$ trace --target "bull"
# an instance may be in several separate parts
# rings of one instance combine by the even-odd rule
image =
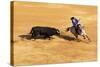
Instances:
[[[29,34],[31,34],[31,37],[35,39],[42,38],[47,38],[51,39],[51,36],[55,35],[59,36],[57,35],[60,35],[60,31],[58,29],[50,27],[46,27],[36,26],[34,28],[33,26]]]

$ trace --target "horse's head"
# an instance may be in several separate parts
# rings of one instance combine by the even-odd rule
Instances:
[[[80,24],[77,25],[77,30],[78,34],[82,34],[83,26]]]
[[[66,29],[67,33],[70,29],[70,27],[69,27]]]
[[[86,26],[82,26],[80,23],[79,25],[78,23],[77,28],[82,29],[86,28],[84,27]]]
[[[81,28],[82,27],[80,23],[79,25],[78,23],[77,28]]]

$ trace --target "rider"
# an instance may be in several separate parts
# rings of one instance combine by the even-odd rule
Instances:
[[[69,18],[71,19],[73,27],[75,27],[76,32],[78,33],[77,24],[78,26],[79,21],[80,20],[74,17]]]

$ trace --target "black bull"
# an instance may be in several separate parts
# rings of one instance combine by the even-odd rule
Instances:
[[[32,27],[31,32],[30,30],[31,37],[35,39],[40,38],[49,38],[50,40],[51,36],[56,35],[60,35],[60,31],[58,29],[49,27],[45,27],[35,26],[37,27]]]

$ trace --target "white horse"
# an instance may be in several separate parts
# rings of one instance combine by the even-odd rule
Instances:
[[[76,38],[77,39],[78,39],[78,35],[82,36],[84,39],[89,39],[87,40],[91,41],[87,34],[86,33],[84,29],[84,26],[80,26],[82,25],[80,24],[77,25],[77,31],[78,31],[77,33],[75,27],[71,26],[73,27],[69,27],[68,26],[67,31],[70,31]]]

